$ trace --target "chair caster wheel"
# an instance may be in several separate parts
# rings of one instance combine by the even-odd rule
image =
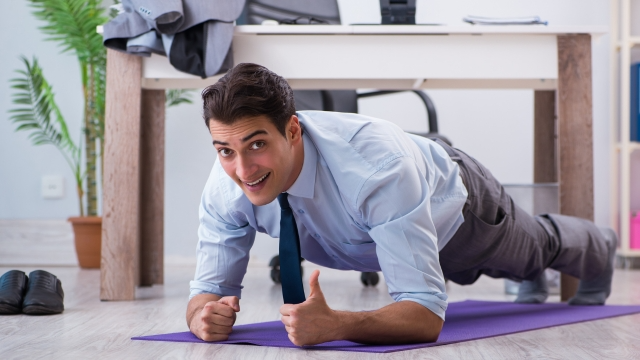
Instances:
[[[272,280],[275,284],[279,284],[281,283],[280,274],[280,269],[278,268],[272,268],[270,274],[270,276]]]
[[[269,266],[271,267],[270,276],[272,280],[275,284],[279,284],[281,283],[280,272],[280,267],[279,256],[277,255],[270,260]]]
[[[270,260],[269,264],[270,268],[271,266],[270,277],[275,284],[280,284],[281,282],[280,269],[280,265],[279,256],[277,255]],[[301,264],[300,265],[300,272],[302,276],[303,274],[303,268]],[[300,262],[301,262],[305,259],[301,259]]]
[[[366,286],[376,286],[379,282],[379,276],[377,272],[362,272],[361,275],[360,279],[363,285]]]

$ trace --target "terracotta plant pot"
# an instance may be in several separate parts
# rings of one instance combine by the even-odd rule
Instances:
[[[96,269],[100,269],[101,257],[101,237],[102,217],[72,217],[67,220],[71,222],[74,232],[75,246],[80,268]]]

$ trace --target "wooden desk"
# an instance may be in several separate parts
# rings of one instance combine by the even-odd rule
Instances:
[[[535,141],[534,182],[559,182],[560,213],[593,220],[593,180],[591,36],[606,33],[606,27],[484,26],[340,26],[320,25],[298,26],[253,26],[236,26],[233,42],[234,63],[254,62],[265,66],[287,79],[294,89],[346,89],[367,88],[390,89],[475,88],[529,88],[535,90]],[[136,286],[163,283],[164,131],[164,88],[202,88],[215,82],[217,78],[204,79],[175,71],[164,57],[142,58],[109,50],[107,58],[106,137],[104,160],[103,219],[101,276],[101,300],[134,300]],[[562,299],[567,299],[575,291],[576,281],[563,277]]]

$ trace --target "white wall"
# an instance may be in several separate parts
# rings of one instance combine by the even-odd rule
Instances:
[[[44,37],[37,28],[40,24],[31,14],[26,1],[8,1],[3,3],[3,10],[7,16],[0,22],[0,86],[0,218],[64,218],[79,214],[72,174],[61,155],[51,146],[32,147],[25,133],[14,133],[15,126],[9,121],[8,109],[13,109],[9,79],[16,77],[14,70],[24,68],[19,58],[20,54],[28,57],[37,56],[46,77],[53,87],[60,108],[70,125],[70,133],[80,138],[80,126],[83,107],[79,68],[74,57],[70,55],[59,55],[59,49],[55,43],[43,41]],[[66,197],[59,200],[43,200],[40,195],[40,180],[43,175],[64,175]]]
[[[440,132],[451,138],[455,145],[471,154],[487,166],[499,180],[505,183],[531,183],[533,176],[533,91],[523,90],[431,90],[427,92],[433,99],[438,111]],[[461,20],[465,15],[509,17],[538,15],[552,26],[573,25],[609,25],[609,2],[604,0],[568,0],[560,2],[549,0],[534,1],[492,0],[460,0],[456,1],[438,0],[417,0],[416,22],[455,25],[467,25]],[[609,114],[609,48],[608,35],[593,38],[592,48],[593,56],[594,141],[595,221],[602,225],[608,224],[609,150],[609,130],[607,121]],[[411,94],[395,95],[393,107],[387,102],[370,99],[362,101],[361,112],[395,121],[408,130],[424,124],[426,116]],[[343,23],[374,23],[380,19],[376,11],[357,11],[365,6],[369,9],[374,9],[379,0],[340,0]]]
[[[52,147],[32,147],[24,134],[14,133],[12,124],[7,121],[7,110],[11,108],[8,80],[13,76],[12,70],[20,67],[18,54],[38,56],[50,81],[53,85],[61,108],[71,125],[71,131],[79,136],[82,107],[79,75],[75,59],[69,55],[61,56],[53,43],[44,42],[36,21],[24,1],[10,1],[3,7],[7,15],[0,25],[0,113],[0,218],[64,218],[77,214],[76,195],[69,191],[63,200],[45,200],[40,198],[40,176],[48,174],[65,175],[67,190],[73,189],[71,174],[62,159]],[[478,158],[504,183],[528,183],[532,181],[532,162],[533,92],[526,90],[429,90],[438,111],[440,130],[459,147]],[[172,257],[193,257],[196,240],[197,208],[201,191],[215,157],[201,118],[200,104],[182,105],[167,112],[166,167],[165,253]],[[538,15],[553,25],[608,25],[609,15],[608,0],[525,1],[503,0],[468,0],[462,1],[418,0],[418,23],[462,24],[461,17],[468,15],[491,16],[515,16]],[[594,160],[595,168],[595,217],[598,224],[607,225],[609,206],[608,90],[609,54],[607,35],[593,39]],[[365,99],[360,102],[361,113],[389,119],[408,130],[426,130],[426,115],[418,100],[410,93],[387,96],[383,99]],[[378,0],[341,0],[340,5],[344,23],[370,23],[379,21]],[[252,254],[265,261],[277,252],[277,241],[260,236]],[[633,204],[640,208],[640,200]],[[193,97],[198,101],[199,91]]]

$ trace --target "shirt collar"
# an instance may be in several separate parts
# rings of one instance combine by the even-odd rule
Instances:
[[[313,198],[315,186],[317,159],[318,156],[316,147],[306,134],[303,134],[304,158],[303,166],[299,175],[295,182],[286,192],[293,196],[307,198]]]

